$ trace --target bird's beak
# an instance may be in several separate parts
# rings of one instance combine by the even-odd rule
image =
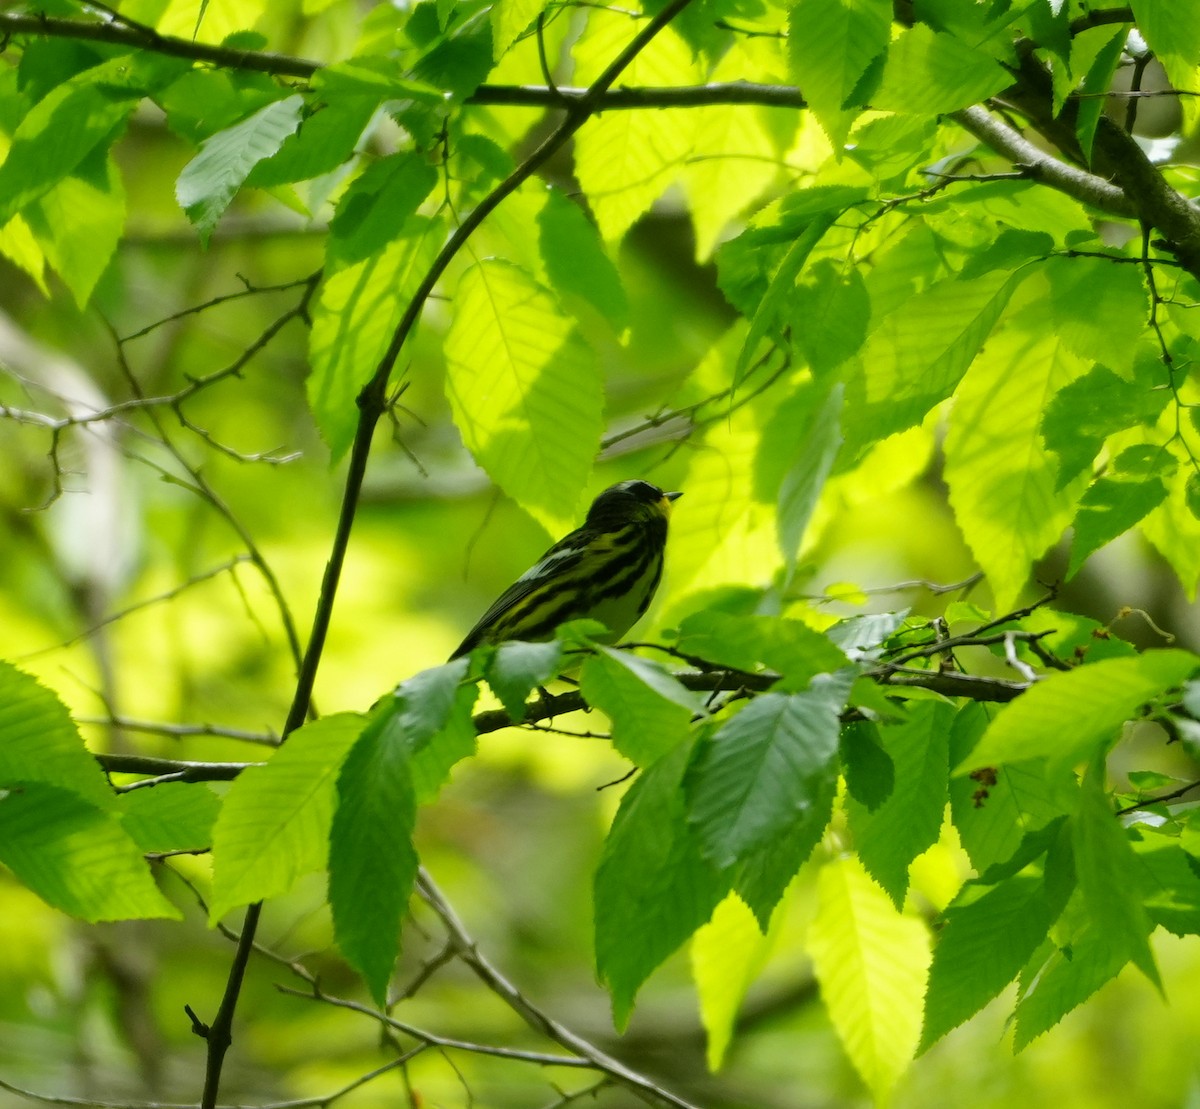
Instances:
[[[669,516],[671,511],[672,503],[682,495],[682,491],[675,491],[671,492],[664,492],[661,504],[662,509],[665,515]]]

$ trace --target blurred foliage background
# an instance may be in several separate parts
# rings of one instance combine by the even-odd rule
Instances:
[[[295,669],[294,652],[255,557],[271,568],[301,641],[308,632],[344,478],[320,440],[305,398],[308,332],[298,317],[261,339],[306,293],[299,281],[321,269],[332,179],[312,185],[312,219],[265,192],[245,191],[202,248],[174,196],[175,181],[195,150],[144,103],[116,150],[126,195],[126,234],[84,309],[51,275],[45,286],[0,258],[0,404],[45,409],[72,397],[99,406],[129,397],[131,378],[145,396],[166,395],[256,353],[237,373],[187,402],[187,426],[170,410],[62,432],[0,419],[0,508],[5,522],[0,594],[4,655],[57,690],[103,749],[215,760],[254,758],[254,746],[222,731],[275,735],[288,709]],[[679,1092],[711,1107],[859,1106],[870,1101],[823,1013],[801,941],[812,901],[807,869],[745,1007],[723,1071],[710,1075],[685,951],[656,975],[619,1040],[592,972],[591,873],[618,797],[602,788],[626,768],[602,741],[558,735],[490,734],[418,826],[418,847],[489,956],[549,1013]],[[440,341],[448,316],[435,299],[405,357],[401,403],[379,429],[315,700],[321,713],[364,709],[401,679],[443,660],[482,609],[548,542],[546,530],[496,492],[462,447],[445,399]],[[177,858],[159,871],[164,890],[187,914],[178,927],[139,922],[83,927],[50,908],[0,871],[0,1079],[15,1086],[98,1104],[194,1098],[204,1058],[183,1008],[213,1009],[233,948],[200,909],[208,866],[204,856]],[[1167,1106],[1200,1105],[1193,1046],[1200,1034],[1196,946],[1156,935],[1171,1007],[1129,971],[1019,1055],[1011,1054],[1000,1003],[941,1041],[899,1085],[895,1106]],[[976,571],[947,504],[933,426],[925,427],[866,477],[831,488],[803,550],[802,587],[822,611],[839,614],[910,606],[937,615],[946,598],[916,583],[962,583]],[[623,342],[598,328],[611,436],[707,395],[699,365],[734,320],[710,261],[698,261],[684,196],[674,191],[638,222],[615,255],[631,310]],[[276,989],[306,989],[283,964],[253,959],[221,1101],[235,1105],[324,1096],[380,1065],[380,1029],[370,1019]],[[1198,648],[1195,606],[1147,543],[1130,534],[1099,553],[1060,593],[1059,606],[1117,626],[1132,641],[1156,645],[1163,629]],[[426,1051],[409,1068],[346,1095],[338,1105],[546,1107],[587,1082],[564,1068],[538,1068],[449,1051]],[[200,38],[214,42],[252,22],[274,51],[326,60],[348,57],[388,25],[382,9],[348,0],[274,0],[269,4],[208,3]],[[443,1036],[537,1047],[535,1039],[458,965],[447,965],[398,1014]],[[363,1001],[363,988],[334,953],[322,877],[267,905],[261,943],[286,958],[303,956],[328,993]],[[719,449],[667,425],[615,440],[602,454],[588,492],[630,475],[682,490],[668,561],[688,558],[687,474],[694,452]],[[400,982],[436,958],[435,931],[419,906],[406,932]],[[937,908],[959,862],[944,844],[914,876],[919,897]],[[674,588],[670,574],[640,638],[650,638],[698,603],[696,590]],[[175,2],[156,20],[159,31],[191,36],[197,5]],[[517,136],[539,113],[493,108],[485,118]],[[1046,583],[1062,577],[1065,543],[1037,571]],[[571,164],[559,158],[546,177],[570,190]],[[149,19],[149,2],[121,5],[130,18]],[[29,1104],[22,1094],[0,1091],[0,1107]],[[595,1102],[625,1106],[627,1095],[607,1090]],[[171,734],[183,722],[218,734]]]

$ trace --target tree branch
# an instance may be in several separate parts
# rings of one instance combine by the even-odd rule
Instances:
[[[976,105],[951,114],[951,118],[998,153],[1026,169],[1031,178],[1044,183],[1090,206],[1127,219],[1136,215],[1135,207],[1126,191],[1101,177],[1070,165],[1043,151],[982,106]]]

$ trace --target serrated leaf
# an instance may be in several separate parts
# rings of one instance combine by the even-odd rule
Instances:
[[[494,57],[499,60],[523,34],[547,6],[547,0],[499,0],[492,8],[491,13]]]
[[[1140,373],[1130,382],[1099,363],[1054,394],[1044,409],[1041,431],[1047,447],[1060,457],[1057,487],[1061,488],[1091,466],[1105,440],[1109,435],[1141,422],[1154,420],[1170,398],[1166,390],[1153,390]]]
[[[561,314],[551,296],[520,268],[500,261],[482,261],[466,271],[455,296],[455,317],[445,341],[447,365],[446,389],[454,417],[468,449],[500,487],[555,534],[567,531],[599,446],[604,398],[594,358],[578,337],[571,322]]]
[[[1007,87],[1012,81],[1010,74],[990,55],[969,45],[954,35],[937,32],[925,24],[918,24],[905,30],[891,42],[879,87],[871,97],[871,107],[882,110],[929,115],[951,112],[979,102]]]
[[[919,1051],[925,1051],[949,1031],[966,1021],[1007,987],[1045,939],[1057,913],[1048,898],[1040,875],[1021,873],[991,887],[969,883],[946,911],[932,962]]]
[[[838,670],[846,665],[846,656],[823,634],[799,621],[784,617],[740,616],[709,609],[690,615],[681,623],[677,645],[683,653],[749,672],[755,672],[762,665],[779,673],[784,689],[802,689],[817,674]]]
[[[376,1003],[385,1004],[389,978],[398,951],[400,923],[414,883],[418,862],[411,840],[416,804],[409,766],[410,750],[405,733],[385,717],[378,717],[368,726],[347,755],[337,779],[337,801],[329,843],[329,899],[338,946],[349,963],[363,976]]]
[[[234,196],[256,164],[277,153],[284,141],[299,126],[304,103],[302,95],[296,94],[266,105],[239,123],[206,139],[195,157],[183,168],[176,182],[176,199],[197,229],[203,242],[207,242],[210,233]]]
[[[1074,805],[1075,781],[1072,771],[1066,770],[1056,776],[1048,774],[1043,761],[1011,763],[993,768],[977,776],[960,776],[952,779],[950,785],[952,819],[973,866],[981,874],[1014,858],[1029,835],[1043,829]]]
[[[870,66],[887,52],[892,18],[891,8],[881,0],[798,0],[789,11],[788,56],[792,81],[803,90],[806,100],[836,149],[843,145],[851,123],[866,100],[851,97]]]
[[[119,810],[123,828],[143,852],[153,852],[202,849],[211,846],[213,826],[221,808],[221,800],[206,784],[198,783],[168,782],[122,794],[119,799]]]
[[[612,720],[612,741],[617,750],[637,765],[646,767],[688,737],[692,716],[703,711],[700,697],[684,687],[661,665],[628,652],[598,645],[594,653],[585,660],[580,676],[580,689],[588,704],[603,711]]]
[[[788,249],[774,274],[754,313],[734,371],[734,388],[739,385],[758,354],[761,343],[781,322],[795,292],[796,281],[813,249],[836,219],[835,212],[826,211],[815,214]]]
[[[1180,684],[1197,668],[1198,659],[1188,651],[1156,650],[1135,657],[1106,659],[1065,672],[1054,672],[1032,686],[1027,692],[999,712],[978,744],[958,770],[1035,758],[1047,758],[1053,766],[1070,766],[1112,745],[1122,724],[1135,716],[1142,705]]]
[[[754,105],[721,104],[694,109],[694,145],[700,156],[688,160],[682,173],[695,234],[696,261],[707,262],[727,225],[750,206],[779,174],[778,160],[783,152],[770,125],[778,120],[767,117],[768,110]],[[737,81],[752,72],[766,82],[778,75],[779,55],[773,44],[767,46],[764,40],[742,39],[732,43],[710,75],[709,82]]]
[[[1200,934],[1200,877],[1179,838],[1141,823],[1128,829],[1139,864],[1139,882],[1145,910],[1152,923],[1180,936]]]
[[[955,518],[978,564],[987,574],[999,612],[1011,609],[1035,562],[1061,534],[1083,489],[1079,481],[1059,489],[1055,460],[1044,451],[1039,431],[1045,397],[1061,388],[1084,371],[1083,363],[1064,349],[1056,335],[1023,331],[1013,328],[991,338],[985,356],[977,360],[957,390],[945,446],[947,479]]]
[[[1134,526],[1166,498],[1168,490],[1156,476],[1142,480],[1117,480],[1101,477],[1088,488],[1081,499],[1074,523],[1074,533],[1066,576],[1070,580],[1092,553]]]
[[[912,705],[907,719],[880,729],[880,742],[894,769],[894,787],[887,798],[872,809],[851,797],[847,806],[849,825],[857,852],[865,868],[901,909],[908,887],[908,867],[916,857],[937,841],[947,800],[949,735],[956,708],[945,702],[921,702]]]
[[[768,930],[773,913],[790,884],[822,839],[831,819],[837,785],[836,776],[821,787],[813,803],[776,837],[750,853],[737,865],[733,888],[751,909],[764,933]]]
[[[53,88],[26,114],[12,134],[12,144],[0,169],[0,228],[16,213],[51,189],[58,182],[73,172],[91,153],[111,141],[146,91],[165,83],[189,63],[176,60],[146,58],[124,55],[95,66]]]
[[[381,97],[377,95],[352,96],[348,95],[336,98],[303,116],[296,130],[285,138],[275,153],[257,162],[244,181],[247,186],[265,188],[293,182],[307,181],[335,170],[351,158],[364,131],[379,105]]]
[[[520,641],[509,641],[499,645],[487,665],[486,675],[489,686],[500,700],[513,721],[519,723],[524,717],[527,698],[532,690],[556,677],[562,670],[563,644],[557,639],[542,643],[528,643]]]
[[[691,750],[682,745],[641,774],[623,798],[605,844],[594,882],[596,959],[598,975],[612,993],[615,1025],[625,1027],[637,990],[655,968],[708,919],[729,888],[731,878],[702,857],[697,839],[685,816],[682,779]]]
[[[89,922],[152,918],[181,919],[182,914],[161,894],[137,844],[125,830],[113,809],[98,807],[75,792],[37,780],[0,790],[0,863],[47,903]]]
[[[831,389],[807,430],[802,450],[784,477],[778,492],[778,541],[784,561],[784,576],[780,587],[786,590],[794,575],[804,533],[843,441],[840,420],[844,399],[844,391],[840,382]]]
[[[1115,366],[1132,365],[1140,339],[1145,329],[1149,308],[1147,292],[1138,267],[1089,258],[1049,258],[1042,263],[1041,270],[1050,283],[1049,307],[1055,331],[1065,346],[1082,357]]]
[[[604,316],[615,330],[622,331],[629,322],[629,304],[618,270],[604,249],[597,230],[577,205],[556,191],[551,191],[538,217],[539,247],[547,276],[559,294],[568,293],[587,301]]]
[[[691,147],[695,121],[687,112],[633,110],[593,115],[578,131],[575,141],[575,171],[605,240],[618,241],[676,178]],[[630,86],[676,86],[696,83],[703,79],[689,47],[671,27],[661,30],[621,73],[621,82]],[[576,63],[575,81],[582,86],[592,83],[628,43],[634,32],[627,17],[600,8],[589,11],[587,28],[573,52]]]
[[[819,907],[809,932],[808,945],[826,1009],[850,1059],[877,1100],[885,1099],[912,1060],[920,1035],[922,1004],[930,958],[928,934],[919,920],[901,915],[853,856],[833,860],[821,869],[818,884]]]
[[[1113,76],[1129,36],[1127,27],[1121,27],[1096,55],[1079,86],[1080,100],[1076,122],[1076,133],[1086,161],[1091,161],[1095,132],[1104,104],[1104,94],[1111,88]]]
[[[1076,931],[1062,947],[1054,946],[1046,959],[1027,973],[1034,984],[1018,1003],[1014,1012],[1014,1050],[1019,1051],[1047,1031],[1119,972],[1126,963],[1126,956],[1106,937],[1103,923],[1091,921],[1081,930]]]
[[[858,451],[865,445],[919,423],[931,409],[954,391],[992,330],[1018,284],[1025,279],[1026,272],[997,271],[969,280],[949,279],[906,298],[903,310],[892,311],[877,322],[861,351],[862,377],[851,379],[846,426],[847,451]],[[875,291],[871,290],[873,308],[877,306]]]
[[[880,729],[873,721],[856,719],[842,728],[839,747],[843,772],[849,797],[868,811],[874,811],[893,794],[896,778],[895,763],[881,742]]]
[[[383,250],[326,277],[314,312],[309,342],[309,356],[312,369],[307,385],[310,408],[335,461],[343,455],[352,441],[358,419],[357,396],[378,367],[403,314],[441,246],[441,225],[414,215],[400,236],[389,243]]]
[[[709,1070],[714,1073],[720,1069],[734,1032],[736,1017],[749,988],[762,969],[774,943],[775,933],[762,934],[750,909],[736,894],[730,894],[717,906],[710,921],[697,931],[692,940],[690,950],[692,975],[698,994],[701,1018],[707,1037],[706,1059]]]
[[[72,294],[78,307],[83,309],[113,256],[125,226],[125,194],[120,174],[114,161],[106,158],[102,179],[66,176],[26,209],[29,226],[38,238],[48,260]]]
[[[473,706],[475,699],[474,687],[463,687],[471,660],[465,657],[451,660],[443,665],[427,669],[407,679],[398,686],[391,701],[386,703],[403,731],[411,752],[415,754],[445,727],[454,709],[465,699]]]
[[[689,816],[706,856],[723,868],[737,862],[820,811],[817,804],[836,772],[839,718],[850,684],[839,676],[819,675],[805,692],[790,694],[770,693],[760,696],[721,727],[700,752],[688,776]]]
[[[114,812],[117,798],[95,759],[87,749],[67,709],[55,694],[32,677],[6,662],[0,661],[0,788],[21,783],[41,782],[71,791],[98,809]]]
[[[437,182],[437,172],[421,157],[406,151],[385,157],[373,163],[353,182],[340,199],[331,222],[328,249],[329,262],[337,268],[361,261],[378,252],[403,233],[410,219]]]
[[[1130,887],[1129,877],[1137,870],[1137,861],[1126,830],[1122,827],[1103,787],[1103,771],[1094,766],[1086,776],[1080,796],[1080,805],[1072,823],[1074,854],[1079,888],[1092,920],[1103,925],[1105,940],[1126,959],[1132,961],[1161,992],[1162,984],[1149,941],[1151,925],[1140,899]]]
[[[209,920],[215,923],[233,908],[287,893],[300,876],[326,868],[337,776],[344,759],[367,723],[360,714],[342,713],[311,722],[293,732],[265,766],[248,768],[231,784],[216,822],[212,838],[213,886],[209,907]]]
[[[857,352],[866,339],[871,310],[870,300],[859,268],[838,263],[830,259],[822,259],[810,267],[810,279],[797,286],[793,298],[793,325],[795,337],[814,374],[819,376],[828,373]]]

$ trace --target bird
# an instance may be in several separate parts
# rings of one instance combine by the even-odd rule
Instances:
[[[662,577],[669,516],[674,502],[682,492],[667,492],[647,481],[633,478],[608,487],[593,500],[582,526],[561,539],[497,598],[478,621],[449,659],[457,659],[483,643],[496,644],[515,639],[536,642],[550,639],[560,623],[588,617],[606,625],[614,641],[624,635],[646,611]]]

